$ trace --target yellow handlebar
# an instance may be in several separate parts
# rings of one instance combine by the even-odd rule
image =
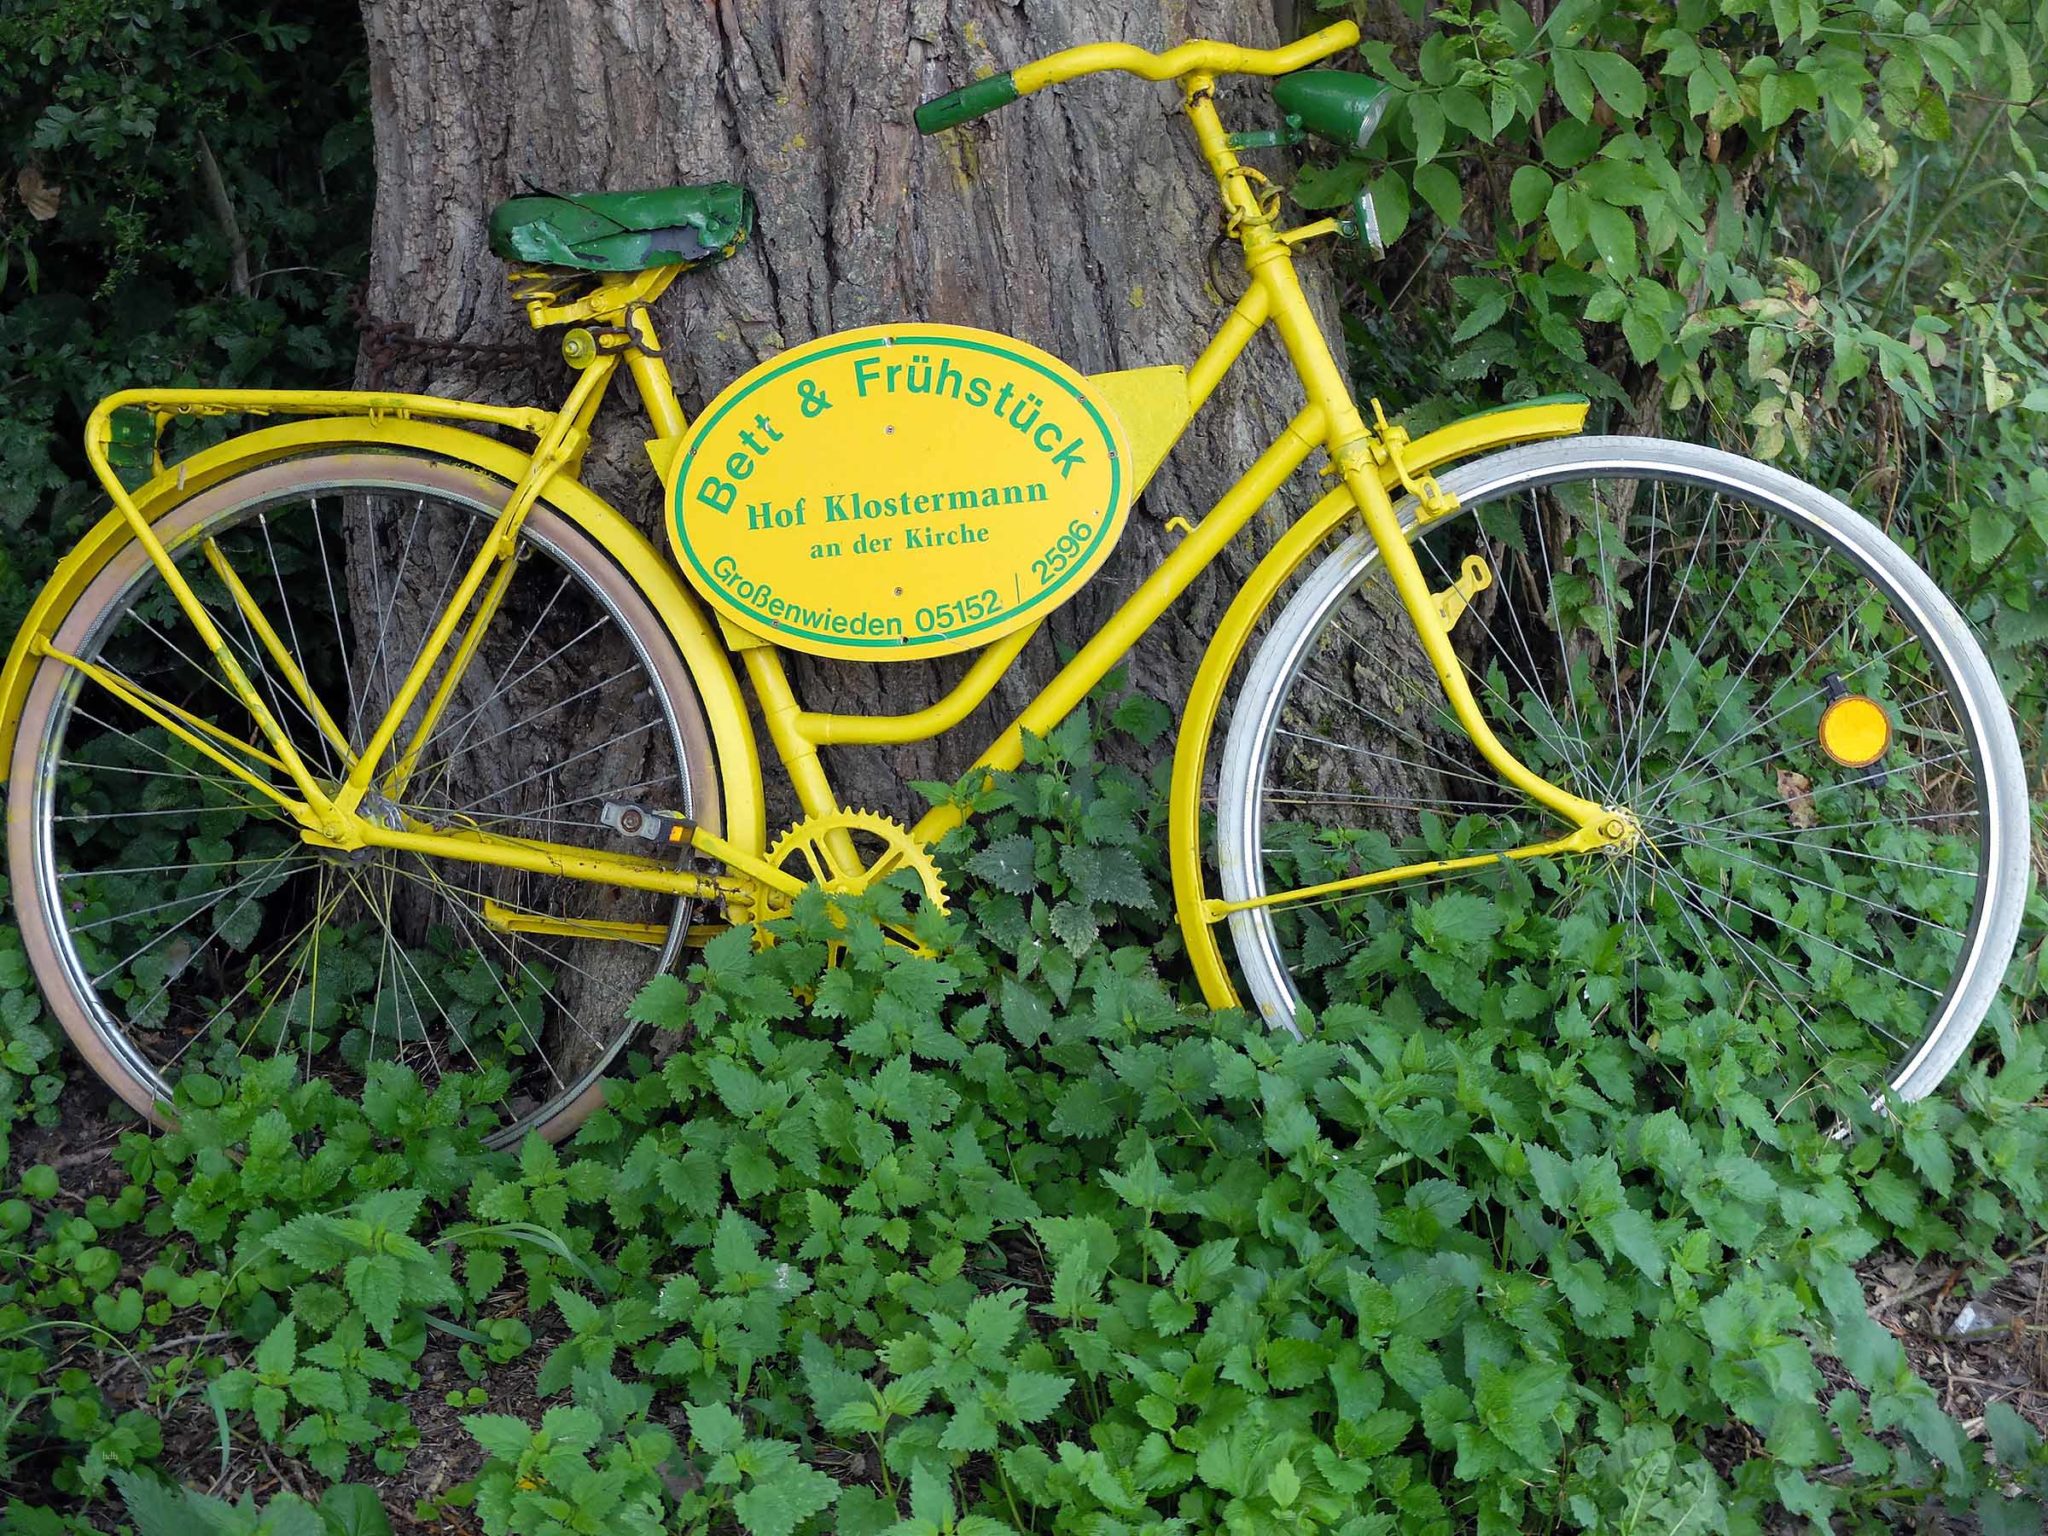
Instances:
[[[1360,33],[1355,24],[1346,20],[1278,49],[1255,49],[1212,40],[1191,40],[1160,54],[1127,43],[1101,43],[1078,46],[954,90],[919,106],[914,117],[921,133],[935,133],[986,114],[1038,89],[1095,73],[1121,70],[1149,80],[1177,79],[1190,75],[1242,74],[1272,76],[1292,73],[1357,43]]]
[[[1094,73],[1122,70],[1148,80],[1177,79],[1193,73],[1275,76],[1294,72],[1357,43],[1360,35],[1357,24],[1344,20],[1278,49],[1258,49],[1212,40],[1191,40],[1160,54],[1127,43],[1085,44],[1059,52],[1012,71],[1018,95]]]

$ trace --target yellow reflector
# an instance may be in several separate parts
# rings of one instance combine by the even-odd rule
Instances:
[[[1819,725],[1819,740],[1824,750],[1838,763],[1848,767],[1861,768],[1875,763],[1888,748],[1891,737],[1891,724],[1883,708],[1873,700],[1861,695],[1847,695],[1832,702],[1823,713]]]

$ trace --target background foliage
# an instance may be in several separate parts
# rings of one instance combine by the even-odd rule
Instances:
[[[1770,1120],[1727,1073],[1625,1041],[1566,1038],[1488,1002],[1458,1018],[1418,973],[1293,1045],[1191,1007],[1166,914],[1159,787],[1096,759],[1104,733],[1158,743],[1166,711],[1112,694],[1043,743],[946,854],[961,910],[915,958],[806,904],[766,952],[732,939],[639,1005],[654,1030],[604,1111],[570,1147],[485,1155],[467,1110],[497,1085],[383,1073],[360,1106],[268,1070],[185,1082],[179,1133],[124,1138],[116,1170],[90,1184],[45,1160],[64,1072],[11,928],[0,929],[0,1113],[14,1149],[0,1232],[0,1526],[29,1530],[376,1532],[389,1522],[359,1483],[429,1490],[426,1525],[504,1531],[1414,1531],[1888,1529],[1943,1514],[2038,1533],[2048,1480],[2039,1434],[2004,1405],[1959,1423],[1869,1309],[1858,1264],[1887,1243],[1989,1285],[2034,1252],[2047,1215],[2038,896],[2015,973],[2019,1010],[1945,1095],[1846,1145]],[[1387,262],[1351,272],[1350,334],[1360,383],[1429,423],[1475,404],[1569,387],[1595,395],[1611,424],[1724,443],[1780,461],[1878,516],[1961,600],[2001,669],[2037,776],[2048,678],[2048,331],[2041,105],[2048,13],[2013,1],[1911,8],[1883,0],[1415,4],[1404,19],[1369,13],[1369,66],[1403,91],[1369,156],[1303,171],[1299,201],[1332,206],[1369,182],[1392,240]],[[348,369],[369,180],[363,85],[350,7],[34,0],[0,14],[0,360],[11,410],[0,430],[0,617],[11,629],[37,576],[93,512],[74,444],[92,398],[129,380],[335,381]]]
[[[0,626],[12,633],[39,577],[102,509],[79,448],[83,416],[101,395],[136,382],[242,385],[346,382],[356,354],[347,303],[365,268],[371,183],[366,83],[355,7],[346,0],[307,0],[261,9],[202,0],[21,0],[0,10],[0,386],[8,405],[0,437]]]

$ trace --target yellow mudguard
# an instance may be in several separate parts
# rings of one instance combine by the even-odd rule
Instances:
[[[750,853],[765,848],[765,811],[760,760],[747,710],[725,646],[693,597],[653,546],[620,513],[579,483],[557,478],[541,498],[581,528],[611,556],[646,595],[682,653],[703,705],[717,763],[726,839]],[[135,493],[135,502],[152,523],[192,495],[241,472],[311,451],[357,447],[409,451],[472,467],[510,486],[519,482],[530,457],[517,449],[467,430],[431,422],[354,416],[296,421],[228,439],[165,470]],[[51,633],[107,562],[136,535],[119,512],[110,512],[62,561],[33,604],[0,673],[0,762],[9,762],[35,663],[33,644]]]

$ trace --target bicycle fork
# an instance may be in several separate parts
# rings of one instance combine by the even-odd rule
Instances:
[[[1515,860],[1632,847],[1642,835],[1638,821],[1625,807],[1600,805],[1553,783],[1521,761],[1497,736],[1483,713],[1450,639],[1450,628],[1472,593],[1491,583],[1482,566],[1441,594],[1430,588],[1381,478],[1381,466],[1395,467],[1401,484],[1416,494],[1424,522],[1456,506],[1430,476],[1410,474],[1400,456],[1407,434],[1388,423],[1375,400],[1377,431],[1366,423],[1298,280],[1291,248],[1301,234],[1276,231],[1271,210],[1250,183],[1258,174],[1239,164],[1213,103],[1210,76],[1192,75],[1184,80],[1188,116],[1230,211],[1230,225],[1244,252],[1247,277],[1267,294],[1267,312],[1297,370],[1311,408],[1321,410],[1328,459],[1347,487],[1452,710],[1483,759],[1509,784],[1559,817],[1572,829],[1554,839],[1496,853],[1406,865],[1236,902],[1208,901],[1204,913],[1213,921],[1231,913]]]

